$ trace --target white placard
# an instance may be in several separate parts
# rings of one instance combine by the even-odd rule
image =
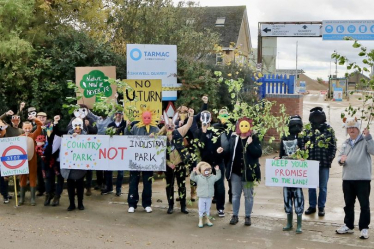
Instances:
[[[261,36],[266,37],[266,36],[279,37],[317,37],[321,36],[321,25],[319,24],[261,24]]]
[[[299,160],[277,159],[279,160],[267,159],[265,173],[266,173],[265,182],[265,186],[286,187],[316,188],[319,186],[319,161],[307,160],[303,161]]]
[[[147,136],[122,136],[96,135],[82,135],[75,137],[71,135],[64,135],[61,144],[60,164],[61,168],[70,169],[99,170],[109,170],[113,171],[117,170],[144,171],[166,171],[166,136],[160,136],[156,138],[151,138]]]
[[[27,141],[25,136],[17,136],[19,137],[0,138],[0,151],[1,161],[0,159],[1,174],[3,177],[6,176],[28,174],[29,172],[27,153]]]
[[[374,20],[324,20],[323,23],[322,34],[323,40],[342,40],[346,37],[351,37],[358,40],[374,40]]]
[[[162,81],[163,92],[162,101],[172,101],[177,99],[177,90],[181,90],[181,84],[177,83],[177,45],[156,45],[134,44],[127,44],[127,79],[161,79]]]

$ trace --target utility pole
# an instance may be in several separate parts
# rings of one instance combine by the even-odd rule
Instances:
[[[296,78],[296,82],[295,87],[298,86],[298,65],[297,67],[298,61],[298,40],[296,43],[296,74],[295,72]]]

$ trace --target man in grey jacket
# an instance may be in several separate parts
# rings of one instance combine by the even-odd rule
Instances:
[[[366,127],[361,135],[360,126],[356,119],[351,118],[346,120],[345,125],[349,138],[344,142],[338,158],[338,163],[343,167],[343,171],[342,175],[343,181],[342,185],[343,189],[345,204],[344,210],[345,212],[344,225],[335,231],[339,234],[353,233],[354,225],[354,207],[356,196],[360,204],[361,210],[359,222],[360,238],[363,239],[368,239],[368,232],[370,221],[370,206],[369,199],[371,186],[370,186],[372,171],[372,164],[371,155],[374,155],[374,142],[370,133]]]

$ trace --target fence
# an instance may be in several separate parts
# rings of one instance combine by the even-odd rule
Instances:
[[[286,75],[272,75],[268,74],[270,75],[263,75],[265,76],[256,81],[263,84],[259,87],[259,91],[260,97],[261,99],[265,98],[266,94],[294,94],[295,82],[295,75],[290,75],[288,79]]]

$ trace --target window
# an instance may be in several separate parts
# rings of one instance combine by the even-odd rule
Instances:
[[[195,19],[193,18],[188,18],[186,21],[186,25],[193,25],[195,21]]]
[[[218,17],[215,24],[216,27],[223,27],[225,23],[225,19],[227,18],[223,17]]]
[[[221,53],[216,53],[216,65],[221,65],[223,61],[223,53],[219,52]]]

